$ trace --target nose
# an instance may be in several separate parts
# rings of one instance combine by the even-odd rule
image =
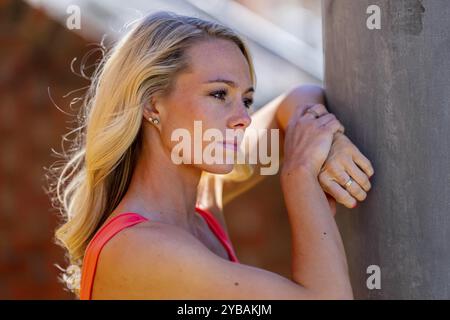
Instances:
[[[230,117],[228,123],[228,127],[232,129],[240,129],[244,130],[250,125],[252,120],[246,109],[239,108],[239,113],[234,115]]]

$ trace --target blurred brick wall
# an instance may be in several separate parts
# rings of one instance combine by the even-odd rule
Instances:
[[[51,147],[60,152],[61,136],[73,125],[66,122],[72,118],[67,117],[52,104],[48,94],[48,87],[57,105],[67,112],[75,113],[69,107],[71,96],[63,98],[68,92],[85,86],[89,83],[70,72],[70,63],[75,56],[79,59],[89,51],[88,42],[51,19],[44,13],[29,6],[21,1],[0,1],[0,197],[0,299],[70,299],[74,297],[57,281],[58,271],[54,263],[64,265],[63,250],[53,243],[53,233],[57,223],[56,211],[51,209],[49,200],[43,189],[45,183],[43,166],[47,167],[57,158],[51,157]],[[224,208],[231,239],[241,262],[267,269],[290,277],[290,232],[277,175],[268,178],[249,192],[239,197]]]
[[[87,81],[82,81],[70,71],[70,62],[75,57],[81,58],[88,50],[84,40],[47,17],[44,13],[30,7],[25,2],[14,0],[1,0],[0,5],[0,197],[0,299],[56,299],[73,297],[57,282],[58,269],[52,264],[57,263],[63,265],[63,251],[53,243],[53,234],[57,221],[56,210],[50,210],[50,202],[42,187],[45,183],[43,166],[47,166],[57,159],[51,156],[51,147],[60,152],[61,137],[72,124],[66,123],[69,119],[51,103],[48,93],[48,86],[55,101],[64,111],[69,112],[69,99],[61,97],[70,91],[87,85]]]
[[[291,279],[291,233],[278,175],[275,176],[268,176],[261,182],[250,190],[234,199],[224,207],[224,212],[227,225],[230,236],[237,255],[241,263],[251,265],[277,273]]]

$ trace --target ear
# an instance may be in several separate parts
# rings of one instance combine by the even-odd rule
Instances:
[[[153,97],[151,97],[144,105],[143,114],[146,119],[152,118],[153,120],[154,118],[158,119],[160,118],[160,114],[158,110],[157,99],[156,99]]]

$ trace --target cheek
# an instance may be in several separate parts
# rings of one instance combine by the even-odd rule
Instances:
[[[214,100],[207,97],[200,97],[198,98],[185,99],[184,103],[174,103],[166,110],[165,119],[162,128],[161,137],[165,146],[170,148],[177,144],[177,141],[171,141],[172,133],[178,129],[186,129],[189,133],[191,137],[192,147],[194,143],[194,137],[198,137],[200,136],[193,133],[201,131],[202,135],[207,129],[212,128],[218,129],[223,132],[222,129],[226,128],[226,124],[225,120],[227,117],[226,110],[226,106],[214,102]],[[203,146],[209,142],[199,141]],[[195,124],[194,121],[202,121],[199,123]]]
[[[227,109],[225,105],[217,102],[213,98],[205,97],[201,97],[199,98],[193,99],[188,103],[185,106],[180,112],[183,119],[182,120],[186,128],[194,128],[194,121],[201,121],[203,129],[210,128],[216,128],[220,129],[226,126],[224,122],[227,117],[226,112]]]

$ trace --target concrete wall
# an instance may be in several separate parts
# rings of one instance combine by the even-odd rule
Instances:
[[[338,222],[343,234],[356,298],[392,299],[421,298],[450,298],[450,57],[450,2],[446,0],[357,0],[325,0],[322,7],[325,60],[325,84],[329,108],[344,124],[347,134],[373,163],[375,172],[368,198],[355,210],[349,211],[339,205]],[[366,27],[367,7],[374,4],[381,8],[381,30],[370,30]],[[367,267],[374,264],[381,268],[381,290],[366,288]]]

